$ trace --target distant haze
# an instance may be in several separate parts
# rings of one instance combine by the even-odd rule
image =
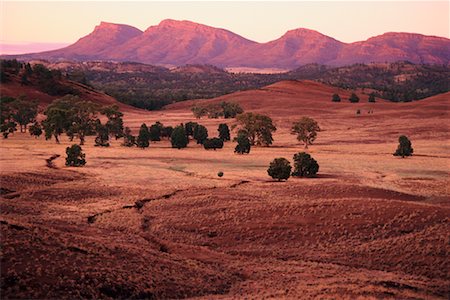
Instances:
[[[82,1],[78,2],[55,1],[51,2],[23,2],[3,1],[0,5],[1,16],[0,21],[0,36],[2,53],[19,53],[39,51],[51,49],[58,45],[73,43],[90,32],[94,26],[104,21],[131,25],[143,30],[167,18],[192,21],[230,30],[248,39],[258,42],[266,42],[277,38],[290,29],[302,27],[315,30],[344,42],[354,42],[387,32],[411,32],[444,37],[449,37],[449,1],[409,2],[405,1],[389,2],[336,2],[313,1],[299,2],[128,2],[105,1],[97,2]]]

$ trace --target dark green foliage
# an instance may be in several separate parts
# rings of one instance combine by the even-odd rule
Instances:
[[[237,116],[237,121],[241,124],[242,128],[248,133],[248,136],[252,145],[261,145],[268,146],[272,144],[273,140],[272,136],[272,132],[276,132],[276,128],[273,123],[271,118],[267,116],[254,113],[244,113]]]
[[[42,121],[42,125],[44,129],[46,139],[51,139],[52,135],[54,137],[57,143],[59,143],[59,136],[70,128],[72,124],[71,121],[73,114],[73,107],[76,100],[73,96],[69,95],[68,96],[55,100],[48,106],[44,112],[44,115],[46,115],[46,119]]]
[[[25,132],[27,124],[34,122],[37,115],[38,105],[37,101],[27,101],[24,97],[20,97],[9,103],[11,116],[14,121],[19,124],[20,128],[20,132]]]
[[[136,145],[136,138],[131,133],[131,129],[128,127],[127,126],[124,130],[124,135],[123,133],[124,141],[122,145],[128,147],[134,147],[132,146]]]
[[[136,143],[138,147],[143,149],[149,147],[150,133],[145,123],[143,123],[140,128]]]
[[[29,132],[31,136],[35,136],[37,138],[43,133],[41,125],[36,120],[29,128]]]
[[[219,138],[223,140],[224,141],[229,141],[230,139],[230,132],[229,128],[227,124],[221,123],[223,124],[219,124],[218,130],[219,134]]]
[[[186,134],[189,138],[189,136],[194,137],[194,131],[195,129],[198,125],[198,123],[194,122],[188,122],[185,124],[185,128]]]
[[[283,180],[287,180],[290,177],[291,173],[291,167],[290,163],[287,159],[283,158],[276,158],[271,162],[269,167],[267,171],[269,176],[279,181]]]
[[[86,164],[85,155],[82,151],[82,149],[79,145],[75,144],[70,147],[67,147],[66,150],[67,157],[66,160],[66,166],[79,167],[83,166]]]
[[[221,171],[220,170],[217,174],[218,177],[223,177],[224,173]]]
[[[359,98],[355,93],[352,93],[349,99],[350,102],[353,103],[358,103],[360,99]]]
[[[317,173],[319,170],[319,166],[316,160],[313,158],[307,153],[303,152],[298,152],[300,153],[295,154],[293,158],[294,162],[294,170],[292,174],[292,176],[303,177],[314,177]]]
[[[333,94],[332,98],[332,102],[340,102],[341,100],[340,96],[336,93],[334,94]]]
[[[237,142],[237,144],[234,152],[240,154],[249,154],[250,152],[251,146],[251,142],[248,136],[248,135],[247,131],[243,130],[239,130],[237,137],[235,139]]]
[[[163,128],[163,124],[159,122],[155,122],[157,123],[151,125],[149,131],[150,137],[149,135],[150,141],[160,141],[161,139],[161,133]]]
[[[98,120],[96,125],[96,129],[97,135],[95,139],[95,146],[102,147],[108,147],[110,146],[109,141],[109,130],[107,125],[105,125],[101,124],[100,120]]]
[[[237,103],[228,102],[222,101],[220,104],[223,111],[223,114],[224,118],[234,118],[239,114],[243,113],[243,110],[241,106]]]
[[[211,149],[215,150],[218,149],[222,149],[224,145],[223,140],[215,137],[216,138],[206,139],[203,142],[204,149],[208,150]]]
[[[108,119],[106,125],[108,129],[110,135],[113,135],[116,139],[123,137],[123,133],[124,129],[123,124],[123,113],[119,111],[119,107],[116,105],[110,105],[112,106],[108,106],[101,109],[101,113],[107,117]]]
[[[2,132],[4,139],[8,138],[8,135],[12,133],[17,130],[16,125],[16,123],[13,117],[13,109],[12,105],[16,100],[17,99],[10,97],[4,96],[0,98],[0,131]]]
[[[375,103],[376,101],[374,93],[372,93],[369,95],[368,102],[372,103]]]
[[[174,129],[171,136],[171,140],[172,148],[176,148],[179,149],[187,147],[188,142],[189,142],[185,129],[183,125],[179,125],[174,128]]]
[[[50,95],[57,96],[61,96],[69,94],[76,95],[80,92],[69,85],[61,83],[62,77],[61,71],[57,70],[50,70],[41,64],[37,64],[33,66],[32,72],[35,79],[36,84],[41,91]]]
[[[405,135],[401,135],[399,138],[399,144],[397,148],[397,149],[393,155],[396,156],[400,156],[403,158],[407,156],[412,156],[413,152],[412,144],[411,143],[409,139]]]
[[[313,143],[317,136],[317,132],[319,132],[320,128],[318,124],[314,119],[307,117],[302,117],[299,121],[294,123],[291,129],[291,134],[296,134],[297,136],[297,140],[303,142],[306,148]]]
[[[194,128],[194,132],[193,137],[197,142],[197,144],[203,144],[203,143],[208,137],[208,131],[206,127],[202,125],[198,125]]]
[[[162,138],[166,138],[170,139],[171,136],[173,131],[173,127],[171,126],[163,126],[161,130],[161,136]]]

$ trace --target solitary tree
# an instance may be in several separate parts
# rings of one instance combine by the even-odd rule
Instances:
[[[240,154],[248,154],[250,151],[251,147],[251,143],[249,138],[248,137],[248,133],[244,130],[239,130],[236,140],[238,144],[236,145],[235,150],[234,152]]]
[[[403,158],[407,156],[412,156],[413,152],[413,150],[411,142],[405,135],[401,135],[399,138],[399,144],[397,148],[397,149],[393,155],[396,156],[400,156]]]
[[[229,141],[230,139],[230,131],[228,125],[224,123],[220,124],[219,125],[218,130],[219,134],[219,138],[223,140],[224,141]]]
[[[248,136],[252,145],[256,144],[259,145],[269,146],[273,141],[272,133],[276,131],[276,127],[273,123],[271,118],[265,115],[262,115],[248,112],[250,113],[239,114],[236,118],[241,125],[244,130],[248,133]]]
[[[317,132],[319,132],[320,128],[318,124],[314,119],[307,117],[302,117],[299,121],[294,123],[291,130],[291,134],[296,134],[297,136],[297,140],[303,142],[306,148],[313,143],[317,136]]]
[[[66,166],[79,167],[83,166],[86,164],[85,155],[82,151],[82,149],[79,145],[75,144],[70,147],[67,147],[66,150],[67,157],[66,160]]]
[[[332,102],[340,102],[341,100],[340,96],[336,93],[334,94],[333,94],[332,98]]]
[[[351,103],[355,103],[359,102],[360,99],[359,98],[355,93],[352,93],[349,99],[349,100]]]
[[[293,158],[294,160],[294,170],[292,174],[292,176],[303,177],[312,177],[316,175],[319,169],[319,166],[316,160],[313,158],[307,153],[303,152],[298,152],[300,153],[295,154]]]
[[[174,129],[171,136],[171,140],[172,148],[175,148],[179,149],[187,147],[187,145],[189,141],[187,135],[186,137],[186,132],[183,125],[179,125],[174,128]]]
[[[191,109],[195,117],[195,118],[199,119],[203,116],[206,116],[208,113],[208,111],[206,107],[205,106],[201,106],[195,105],[197,106],[193,106]]]
[[[222,108],[224,118],[234,118],[239,114],[243,113],[243,110],[241,106],[237,103],[222,101],[220,104]]]
[[[136,143],[138,147],[143,149],[149,147],[149,143],[150,135],[148,128],[145,123],[143,123],[140,128]]]
[[[267,171],[269,175],[270,176],[274,179],[276,179],[279,181],[283,180],[287,180],[290,176],[291,172],[291,167],[290,163],[287,159],[283,158],[276,158],[271,162],[269,167]]]
[[[203,143],[208,137],[208,131],[206,127],[202,125],[198,125],[194,128],[194,132],[193,136],[194,138],[197,142],[197,144],[203,144]]]
[[[131,130],[129,127],[126,127],[124,130],[123,137],[124,135],[124,141],[122,145],[128,147],[133,147],[135,144],[136,146],[136,140],[135,136],[132,135]]]
[[[29,128],[29,131],[31,136],[35,136],[37,138],[41,135],[43,131],[42,132],[42,128],[39,123],[40,122],[35,121]]]
[[[203,143],[204,149],[209,150],[209,149],[213,149],[214,150],[223,148],[224,144],[222,139],[215,137],[210,139],[205,139]]]
[[[98,123],[97,113],[99,108],[98,105],[93,103],[89,101],[80,101],[78,97],[74,97],[70,100],[72,101],[69,116],[69,125],[66,131],[74,136],[78,136],[80,141],[80,145],[84,145],[86,135],[92,135],[96,131],[96,127]]]

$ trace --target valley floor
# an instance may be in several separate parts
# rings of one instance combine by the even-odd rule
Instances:
[[[281,130],[275,137],[276,143],[270,148],[253,148],[249,156],[233,154],[234,143],[228,142],[222,150],[206,151],[193,143],[183,150],[171,149],[168,141],[152,143],[149,149],[125,148],[114,140],[111,147],[103,149],[92,146],[92,137],[84,145],[88,165],[82,168],[64,167],[65,149],[70,143],[64,137],[61,145],[17,133],[1,143],[0,173],[1,180],[0,217],[2,250],[1,267],[1,298],[151,298],[282,298],[286,299],[329,298],[346,298],[445,299],[450,295],[449,224],[450,209],[448,136],[440,130],[442,139],[413,138],[414,157],[403,159],[391,156],[396,146],[396,139],[382,140],[389,135],[379,134],[376,140],[360,142],[355,138],[339,136],[325,130],[309,151],[320,164],[319,178],[307,179],[290,178],[287,182],[273,182],[267,175],[267,165],[274,157],[285,157],[292,160],[292,155],[304,149],[285,131]],[[62,155],[56,161],[57,169],[48,169],[44,160],[54,154]],[[224,178],[216,176],[219,171],[224,171]]]

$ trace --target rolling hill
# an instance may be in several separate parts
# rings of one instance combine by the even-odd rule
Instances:
[[[447,65],[450,61],[450,39],[411,33],[387,33],[358,42],[344,43],[315,31],[302,28],[291,30],[278,39],[265,43],[258,43],[247,39],[227,30],[212,27],[188,21],[179,21],[167,19],[143,32],[136,28],[126,25],[103,22],[95,28],[93,32],[82,38],[72,45],[58,50],[13,56],[7,56],[25,60],[35,59],[88,61],[90,60],[129,61],[158,65],[177,66],[188,64],[210,64],[222,67],[282,68],[290,69],[310,63],[316,63],[337,66],[359,63],[403,61],[407,60],[416,63],[443,64]]]

